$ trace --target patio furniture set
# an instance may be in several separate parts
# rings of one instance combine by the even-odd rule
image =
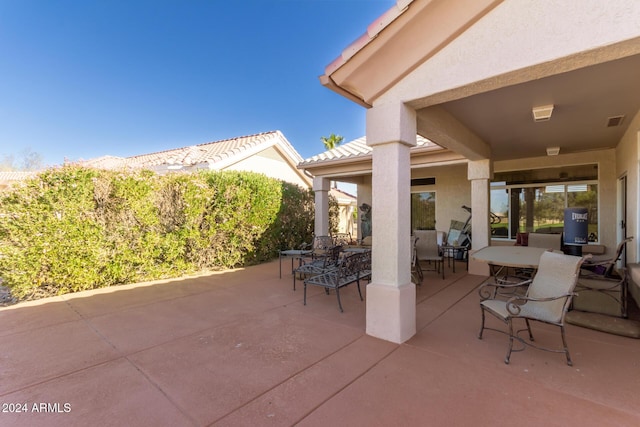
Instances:
[[[504,246],[486,247],[473,254],[473,259],[490,264],[491,277],[479,289],[482,318],[478,338],[482,340],[485,329],[508,334],[509,340],[505,363],[509,364],[512,351],[521,351],[528,346],[543,350],[565,354],[567,365],[572,365],[565,333],[565,322],[616,334],[640,338],[640,322],[627,319],[627,281],[625,270],[616,271],[615,266],[630,238],[621,242],[614,256],[606,259],[594,259],[590,256],[582,257],[567,255],[557,250],[524,246],[508,247]],[[560,327],[562,348],[552,348],[541,346],[535,343],[531,327],[532,320]],[[486,312],[507,324],[507,331],[490,328],[485,325]],[[524,319],[526,328],[514,330],[514,319]],[[523,345],[514,350],[515,340]],[[588,321],[592,316],[596,316],[597,321]],[[603,323],[602,316],[610,320]],[[603,270],[597,266],[607,266]],[[607,323],[615,327],[606,327]]]
[[[280,263],[284,257],[292,257],[293,290],[296,291],[296,281],[298,277],[304,280],[304,297],[303,302],[306,306],[307,285],[323,287],[328,295],[332,289],[336,293],[339,310],[343,312],[342,303],[340,297],[340,289],[351,284],[357,284],[359,296],[363,300],[361,291],[360,282],[364,280],[370,281],[371,275],[371,247],[351,246],[352,241],[350,236],[342,235],[338,236],[316,236],[310,249],[280,251]],[[293,267],[294,258],[299,261],[297,269]]]

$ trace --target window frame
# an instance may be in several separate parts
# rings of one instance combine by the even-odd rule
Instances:
[[[492,235],[490,239],[500,241],[516,241],[516,236],[511,236],[512,224],[512,219],[510,215],[512,211],[511,206],[512,199],[511,194],[512,189],[536,188],[554,186],[563,186],[564,202],[564,208],[568,208],[568,187],[579,185],[595,185],[597,189],[597,214],[598,218],[597,227],[597,236],[596,240],[588,243],[595,244],[599,244],[601,235],[600,230],[601,226],[600,219],[600,184],[598,179],[592,179],[590,180],[556,181],[550,182],[537,182],[512,184],[508,184],[500,182],[491,182],[489,191],[490,199],[490,205],[491,207],[492,194],[494,190],[507,190],[507,236],[500,236]],[[519,222],[518,227],[519,230]]]

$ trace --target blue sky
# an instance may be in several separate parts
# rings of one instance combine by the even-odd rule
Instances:
[[[46,165],[61,164],[65,158],[70,160],[87,159],[104,155],[129,156],[279,129],[305,159],[324,150],[320,137],[334,133],[344,136],[345,142],[365,135],[365,109],[323,87],[317,78],[343,49],[365,32],[368,25],[395,4],[395,0],[170,0],[0,0],[0,158],[9,155],[17,157],[27,149],[41,154]]]

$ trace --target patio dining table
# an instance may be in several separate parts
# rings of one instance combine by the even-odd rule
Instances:
[[[495,265],[507,267],[524,268],[538,268],[540,257],[544,252],[550,250],[547,248],[542,248],[526,246],[488,246],[475,252],[470,256],[475,260],[485,262],[491,265]]]
[[[279,253],[279,277],[282,278],[282,259],[287,258],[291,258],[291,269],[292,275],[294,268],[294,260],[297,259],[298,261],[298,265],[301,265],[303,259],[311,255],[312,250],[300,250],[291,249],[287,250],[281,250]]]
[[[477,261],[488,263],[490,268],[491,275],[496,283],[500,282],[504,283],[509,281],[509,274],[507,272],[509,268],[520,269],[529,269],[528,275],[532,276],[538,268],[540,258],[543,253],[552,249],[526,246],[488,246],[471,254],[471,258]],[[553,252],[562,253],[553,249]]]

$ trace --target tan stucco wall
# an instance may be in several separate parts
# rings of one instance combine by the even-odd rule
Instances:
[[[639,254],[640,236],[637,234],[640,229],[640,208],[638,194],[640,190],[639,164],[640,126],[640,112],[632,120],[627,131],[618,145],[616,149],[616,177],[627,176],[627,236],[633,236],[634,240],[632,244],[628,244],[626,250],[626,258],[628,263],[640,261]]]
[[[225,169],[227,170],[250,171],[264,174],[270,177],[296,184],[304,188],[310,188],[309,182],[305,182],[296,171],[296,169],[288,164],[274,148],[270,148],[234,164]]]
[[[599,197],[599,233],[600,243],[606,246],[606,254],[612,254],[617,245],[616,226],[616,212],[615,208],[617,196],[616,189],[617,184],[616,165],[616,150],[610,149],[554,156],[538,157],[525,159],[494,162],[494,172],[541,168],[568,165],[574,165],[594,163],[598,163],[599,179],[598,193]]]
[[[638,149],[637,133],[640,129],[640,116],[634,120],[636,131],[631,134],[617,150],[612,149],[554,156],[539,157],[508,161],[494,162],[494,171],[498,172],[594,163],[598,164],[599,176],[600,244],[605,245],[608,254],[612,254],[617,245],[617,233],[616,210],[608,207],[615,207],[617,202],[617,180],[620,173],[616,169],[616,157],[624,156],[628,168],[628,209],[632,218],[637,218],[636,207],[638,202],[637,191],[638,170],[637,165]],[[467,164],[453,165],[412,170],[411,179],[435,177],[435,185],[415,186],[411,188],[411,192],[428,191],[436,191],[436,230],[448,232],[451,220],[466,221],[467,213],[460,206],[465,205],[470,206],[471,196],[471,185],[467,178]],[[358,188],[358,205],[365,203],[371,204],[371,183],[369,177]],[[629,248],[628,256],[629,262],[636,259],[636,251]],[[629,224],[628,235],[635,235],[637,224]],[[495,240],[492,244],[505,244]],[[632,147],[634,152],[630,153]]]
[[[467,178],[467,163],[462,164],[452,165],[416,170],[412,170],[412,179],[434,177],[435,179],[435,184],[426,186],[415,186],[411,188],[411,192],[436,191],[436,229],[440,231],[448,232],[451,219],[465,222],[469,214],[460,207],[463,205],[471,206],[471,185]]]

